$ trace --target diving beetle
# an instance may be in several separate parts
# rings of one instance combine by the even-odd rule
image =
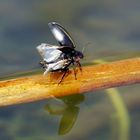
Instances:
[[[59,45],[60,46],[47,44],[45,43],[40,44],[42,45],[37,46],[37,49],[42,58],[42,59],[40,62],[41,66],[45,69],[44,75],[45,75],[49,72],[59,71],[63,71],[64,73],[59,83],[61,83],[66,74],[69,69],[69,67],[72,63],[75,67],[75,63],[81,70],[80,58],[81,59],[84,57],[82,52],[75,50],[75,46],[76,47],[71,37],[64,27],[59,24],[55,22],[49,22],[48,25],[52,33],[57,41],[58,41]],[[75,80],[76,78],[76,72],[74,67]]]

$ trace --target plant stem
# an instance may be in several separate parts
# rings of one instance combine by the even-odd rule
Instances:
[[[74,77],[74,72],[71,70],[68,72],[61,84],[58,85],[58,81],[59,81],[63,73],[61,72],[57,72],[51,73],[45,76],[41,74],[36,74],[36,75],[20,77],[15,79],[0,81],[0,106],[10,105],[20,103],[35,101],[52,97],[57,97],[64,96],[72,94],[84,93],[85,92],[115,87],[132,84],[139,83],[140,83],[140,58],[135,58],[131,59],[119,61],[109,63],[96,65],[86,66],[82,68],[82,72],[78,70],[76,75],[77,79],[76,81]]]

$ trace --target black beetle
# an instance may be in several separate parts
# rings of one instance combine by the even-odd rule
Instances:
[[[43,60],[41,61],[40,62],[41,65],[45,70],[44,74],[46,74],[50,71],[60,71],[58,70],[64,71],[64,73],[59,83],[61,83],[65,75],[69,68],[68,68],[71,64],[75,65],[75,64],[81,69],[80,59],[83,58],[83,53],[79,51],[75,50],[75,45],[72,39],[66,30],[59,24],[55,22],[49,22],[48,25],[52,33],[60,45],[61,46],[49,45],[51,44],[42,43],[41,45],[37,46],[37,49],[40,54],[41,55]],[[74,68],[75,80],[76,78],[76,72]]]

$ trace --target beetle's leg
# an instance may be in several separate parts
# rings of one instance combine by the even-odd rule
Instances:
[[[44,73],[45,76],[50,70],[50,68],[47,68]]]
[[[75,76],[75,80],[77,80],[76,73],[76,69],[75,64],[76,63],[72,62],[73,66],[74,76]]]
[[[79,61],[76,62],[76,63],[82,73],[82,67]]]
[[[69,69],[67,68],[66,68],[62,71],[64,71],[64,73],[61,79],[58,84],[59,85],[63,80],[66,74]]]
[[[64,78],[66,74],[69,69],[70,68],[68,68],[73,61],[72,59],[67,66],[66,66],[64,70],[63,68],[64,73],[61,79],[58,84],[60,84]]]
[[[46,62],[43,60],[42,59],[39,63],[44,70],[46,67]]]

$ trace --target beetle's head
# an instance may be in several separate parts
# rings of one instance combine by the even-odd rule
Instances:
[[[82,59],[84,57],[83,53],[79,51],[75,51],[75,57],[78,58]]]
[[[76,62],[80,61],[80,58],[81,60],[84,56],[83,53],[79,51],[75,51],[74,57],[75,61],[78,61]]]

